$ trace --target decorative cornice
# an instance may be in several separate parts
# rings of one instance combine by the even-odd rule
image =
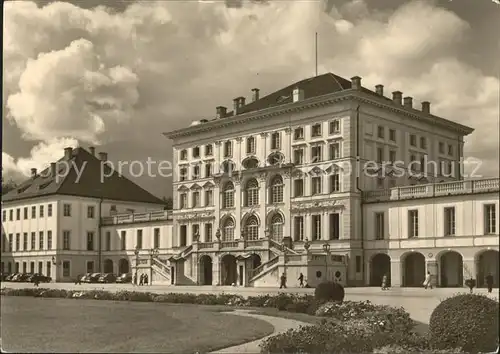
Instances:
[[[167,133],[163,133],[165,137],[172,139],[221,128],[231,127],[247,122],[265,119],[286,114],[300,112],[308,109],[328,106],[333,104],[351,99],[360,102],[365,103],[407,116],[413,119],[426,121],[427,123],[444,127],[466,135],[472,133],[474,129],[439,117],[402,106],[396,105],[391,101],[386,98],[381,98],[362,92],[358,90],[350,89],[308,99],[302,101],[266,108],[262,110],[243,114],[222,119],[213,120],[209,122],[194,126],[184,128]]]
[[[260,132],[260,136],[264,138],[268,137],[269,135],[270,134],[266,132],[262,132],[261,134]]]

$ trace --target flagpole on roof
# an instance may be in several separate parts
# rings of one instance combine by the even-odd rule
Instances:
[[[318,76],[318,34],[316,31],[315,36],[315,76]]]

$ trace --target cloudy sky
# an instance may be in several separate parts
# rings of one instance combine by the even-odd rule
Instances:
[[[413,1],[396,0],[240,1],[103,1],[88,0],[71,2],[27,1],[11,1],[4,4],[4,68],[2,173],[16,179],[32,167],[41,168],[62,155],[64,147],[97,145],[99,151],[107,151],[111,160],[168,160],[171,156],[171,144],[160,133],[186,126],[190,121],[213,117],[217,105],[231,106],[233,98],[241,95],[249,97],[251,88],[258,87],[263,95],[294,82],[314,75],[314,33],[319,32],[319,73],[332,72],[344,77],[361,76],[367,88],[382,83],[388,92],[399,90],[419,101],[430,100],[434,113],[477,129],[466,140],[466,156],[483,160],[480,174],[487,176],[498,175],[499,155],[499,134],[500,6],[491,0]],[[145,177],[138,179],[139,184],[160,196],[171,194],[170,179]]]

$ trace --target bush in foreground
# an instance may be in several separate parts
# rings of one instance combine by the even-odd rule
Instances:
[[[499,312],[498,303],[494,300],[482,295],[470,294],[460,294],[442,301],[435,309],[431,315],[429,328],[431,344],[433,348],[445,350],[456,347],[461,347],[463,351],[471,353],[486,352],[492,352],[497,348],[498,342],[498,320]]]
[[[316,300],[320,303],[331,301],[343,302],[345,295],[345,291],[341,284],[334,282],[329,281],[321,283],[316,287],[314,295]]]

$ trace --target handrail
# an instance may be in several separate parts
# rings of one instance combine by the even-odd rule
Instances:
[[[262,271],[268,266],[272,265],[278,261],[279,261],[279,256],[276,256],[268,261],[253,269],[251,275],[252,273],[252,277],[253,277]]]
[[[269,239],[270,243],[276,246],[276,248],[281,249],[284,247],[287,252],[290,253],[298,255],[299,253],[296,251],[272,239]]]
[[[170,269],[167,265],[162,262],[157,258],[153,258],[154,264],[164,271],[166,273],[169,275],[170,275]]]

